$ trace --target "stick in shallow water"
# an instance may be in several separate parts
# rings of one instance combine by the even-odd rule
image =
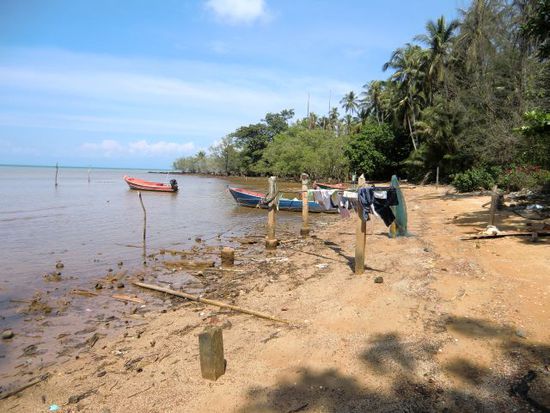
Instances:
[[[142,209],[144,214],[143,221],[143,263],[146,264],[146,217],[147,219],[146,211],[142,198],[141,192],[139,190],[138,194]]]
[[[224,303],[219,301],[207,299],[201,297],[162,287],[155,285],[138,282],[134,282],[133,284],[140,287],[157,291],[162,292],[187,299],[205,304],[212,305],[233,310],[239,312],[243,313],[278,322],[289,324],[289,320],[280,319],[267,314]]]

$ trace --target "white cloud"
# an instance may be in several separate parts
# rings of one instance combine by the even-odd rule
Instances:
[[[0,127],[35,129],[39,129],[87,132],[87,142],[100,142],[90,138],[116,137],[120,143],[154,138],[166,141],[195,142],[198,147],[208,147],[214,138],[224,136],[241,125],[259,121],[267,112],[274,112],[286,108],[295,108],[297,117],[305,116],[308,92],[311,96],[310,110],[325,113],[330,93],[333,98],[354,89],[352,84],[332,78],[293,73],[265,67],[175,59],[118,58],[107,55],[98,55],[46,49],[4,49],[0,47],[0,53],[3,57],[0,67]],[[103,153],[122,151],[108,142],[102,145]],[[158,146],[146,150],[160,150]]]
[[[224,22],[232,24],[245,23],[251,23],[255,21],[267,18],[268,14],[265,2],[264,0],[207,0],[206,6],[209,10],[213,11],[217,18]]]
[[[92,152],[99,153],[106,157],[125,155],[157,156],[166,155],[176,156],[194,151],[195,145],[191,142],[185,143],[181,143],[161,141],[149,143],[147,140],[140,140],[127,143],[121,143],[115,140],[105,139],[98,143],[85,143],[81,145],[80,149],[85,152]]]

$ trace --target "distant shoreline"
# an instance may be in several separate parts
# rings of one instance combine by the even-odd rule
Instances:
[[[140,167],[142,168],[133,167],[129,167],[125,168],[121,167],[108,167],[86,166],[69,166],[59,164],[59,169],[80,169],[89,170],[87,169],[96,170],[127,170],[146,171],[148,172],[153,170],[162,171],[161,173],[167,173],[170,171],[160,169],[150,168]],[[57,165],[34,165],[12,164],[0,164],[0,167],[10,167],[33,168],[44,168],[55,169]]]

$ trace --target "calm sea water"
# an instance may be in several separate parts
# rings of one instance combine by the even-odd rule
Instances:
[[[59,358],[62,344],[59,338],[67,334],[75,340],[84,325],[98,326],[97,321],[114,314],[119,324],[124,327],[123,313],[128,310],[125,304],[112,299],[108,289],[89,299],[71,294],[72,289],[94,290],[95,282],[108,274],[109,269],[120,270],[118,263],[123,262],[123,271],[143,270],[141,248],[143,216],[137,192],[129,189],[122,178],[125,174],[149,180],[167,182],[172,178],[177,178],[180,190],[177,194],[141,192],[147,211],[147,253],[157,252],[161,249],[187,249],[196,244],[196,237],[211,246],[226,245],[232,242],[232,237],[248,234],[264,235],[267,211],[238,207],[227,190],[228,184],[262,190],[267,187],[267,179],[226,179],[214,177],[150,174],[145,171],[92,169],[88,183],[88,169],[64,168],[59,169],[58,186],[54,186],[55,168],[0,166],[0,330],[13,329],[16,334],[13,340],[0,340],[0,388],[28,374],[35,374],[39,367]],[[277,217],[279,234],[284,230],[299,234],[301,214],[280,212]],[[26,311],[36,293],[55,309],[49,314]],[[58,260],[64,264],[61,282],[46,282],[42,276],[55,271]],[[39,355],[29,356],[24,352],[35,345]],[[64,303],[70,303],[64,310],[56,311]],[[312,222],[326,218],[311,217]],[[109,333],[104,325],[99,331]],[[124,288],[123,292],[130,293],[132,289]],[[18,376],[22,365],[24,375]],[[280,188],[290,185],[281,183]]]
[[[122,260],[127,269],[141,264],[141,246],[143,215],[137,192],[129,189],[122,178],[125,174],[149,180],[167,182],[172,178],[177,178],[180,190],[177,194],[142,192],[143,200],[147,210],[147,244],[149,252],[163,248],[184,249],[195,243],[195,238],[200,237],[207,242],[221,244],[230,237],[253,231],[260,231],[265,222],[266,212],[261,210],[238,207],[226,188],[229,183],[261,189],[267,186],[266,179],[236,180],[200,176],[151,174],[146,171],[92,169],[88,183],[88,169],[60,168],[57,188],[54,184],[55,168],[0,166],[0,311],[8,308],[10,300],[28,298],[35,291],[45,287],[43,275],[54,270],[57,260],[64,262],[63,276],[70,279],[62,284],[73,288],[105,274],[108,268],[113,268]],[[300,214],[280,213],[279,222],[296,222],[296,232],[299,231]]]

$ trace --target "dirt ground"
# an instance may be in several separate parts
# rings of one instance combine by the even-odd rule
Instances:
[[[366,274],[354,275],[355,220],[336,220],[314,231],[314,237],[284,243],[274,253],[266,254],[261,243],[246,245],[237,250],[237,271],[212,278],[225,287],[210,296],[293,321],[290,326],[177,299],[166,300],[166,310],[132,314],[140,322],[120,332],[117,337],[98,338],[69,361],[37,372],[29,380],[50,373],[42,382],[0,401],[0,412],[41,412],[56,404],[61,412],[365,412],[369,411],[438,412],[507,412],[550,411],[550,238],[540,238],[538,242],[518,237],[463,241],[461,237],[484,229],[488,219],[487,196],[446,196],[447,188],[421,187],[405,189],[411,237],[389,239],[382,221],[367,222]],[[197,336],[207,325],[222,325],[227,372],[214,382],[201,378]],[[524,229],[525,220],[504,210],[497,215],[497,226],[502,229]],[[139,295],[144,300],[159,294],[143,290]],[[383,283],[373,282],[381,275]]]

